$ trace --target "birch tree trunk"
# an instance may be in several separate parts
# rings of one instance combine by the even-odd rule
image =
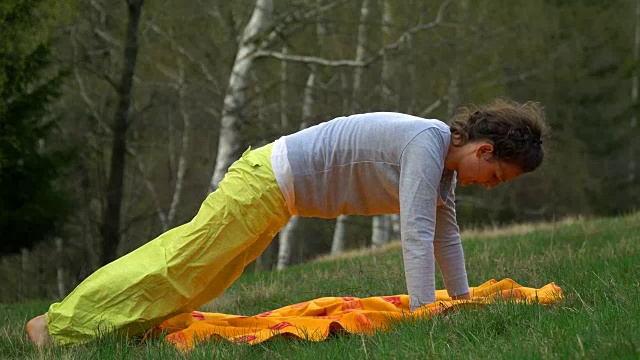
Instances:
[[[279,234],[279,248],[278,255],[277,270],[281,270],[288,266],[291,262],[292,258],[294,243],[293,234],[299,222],[299,216],[293,216]],[[299,129],[301,130],[307,127],[313,114],[315,80],[316,79],[315,68],[312,67],[311,72],[308,77],[305,87],[302,114],[302,122]]]
[[[232,69],[224,100],[216,162],[215,168],[210,183],[209,192],[215,191],[231,164],[239,157],[242,145],[240,127],[244,119],[244,108],[246,104],[246,89],[250,72],[253,62],[252,54],[258,47],[255,37],[260,33],[266,30],[271,21],[273,7],[272,0],[257,0],[251,17],[243,32]]]
[[[280,118],[281,122],[280,125],[282,132],[286,134],[289,128],[289,122],[287,110],[288,108],[288,61],[281,61],[281,77],[280,100]],[[282,49],[282,54],[287,55],[288,53],[288,48],[285,44]]]
[[[280,86],[279,102],[280,116],[280,129],[282,134],[286,134],[289,128],[288,107],[288,85],[289,81],[288,76],[288,61],[281,61]],[[272,254],[276,254],[275,264],[278,271],[285,267],[281,267],[280,254],[282,243],[283,232],[291,226],[291,221],[284,227],[278,235],[278,241],[272,241],[261,255],[256,259],[256,268],[263,271],[266,267],[271,268],[273,264],[271,262]],[[285,43],[282,48],[282,54],[287,55],[288,53],[288,48]],[[288,247],[287,252],[289,254],[287,261],[290,257],[290,250]],[[288,260],[285,266],[289,264]]]
[[[372,224],[372,237],[371,239],[373,248],[380,248],[389,242],[390,238],[391,226],[391,215],[379,215],[373,217]]]
[[[346,229],[347,225],[348,217],[345,215],[341,215],[336,219],[336,223],[334,231],[332,244],[331,251],[331,255],[335,255],[344,252],[345,246]]]
[[[392,215],[378,215],[373,217],[372,222],[372,228],[371,243],[373,248],[380,248],[389,242],[391,235],[391,231]],[[382,58],[381,85],[380,88],[380,102],[385,107],[384,111],[390,111],[390,103],[391,91],[389,86],[390,82],[390,66],[389,51],[384,51]],[[387,44],[390,38],[391,28],[393,21],[389,0],[382,0],[382,28],[383,50]]]
[[[390,110],[396,108],[391,99],[393,95],[391,88],[391,64],[390,51],[385,47],[391,43],[392,29],[394,22],[391,4],[390,5],[390,0],[381,0],[382,14],[382,44],[383,48],[381,77],[380,98],[380,103],[384,105],[385,110]]]
[[[360,13],[360,22],[358,28],[358,32],[356,52],[356,62],[364,62],[366,55],[366,49],[368,41],[368,30],[366,24],[368,20],[370,12],[369,4],[371,0],[363,0]],[[354,70],[353,84],[351,101],[352,107],[352,112],[355,113],[362,111],[362,79],[364,71],[364,67],[356,67]]]
[[[127,128],[130,122],[131,113],[130,109],[131,103],[133,82],[138,52],[138,29],[144,0],[127,0],[128,20],[123,60],[123,66],[119,83],[117,88],[118,102],[114,122],[110,170],[107,188],[107,206],[103,216],[101,229],[102,241],[101,266],[117,259],[117,250],[120,240],[121,207],[122,203],[125,162]]]
[[[269,120],[267,113],[268,102],[266,96],[267,90],[262,85],[256,73],[257,72],[252,72],[252,81],[254,85],[257,96],[256,102],[257,106],[257,113],[255,116],[260,126],[266,126]],[[272,240],[265,249],[255,260],[253,264],[253,270],[257,272],[268,268],[270,269],[277,260],[273,262],[272,258],[277,257],[277,250],[278,242]],[[259,143],[256,144],[256,148],[263,146],[267,143],[267,139],[261,139]],[[281,116],[287,114],[280,112]],[[279,106],[283,106],[281,100]],[[281,90],[281,96],[282,94],[282,88]],[[286,95],[286,90],[284,94]]]
[[[178,86],[180,112],[183,124],[183,128],[181,140],[181,146],[176,173],[176,177],[174,189],[168,212],[167,211],[166,221],[168,228],[173,227],[177,210],[180,203],[184,185],[184,178],[186,173],[187,163],[186,156],[189,150],[190,136],[191,122],[189,114],[186,109],[185,101],[185,92],[184,75],[181,68],[180,78],[181,80]]]
[[[66,292],[64,274],[64,263],[63,240],[60,238],[56,238],[55,241],[57,261],[57,269],[56,274],[58,299],[62,299],[66,296]]]
[[[398,107],[397,95],[393,93],[390,86],[391,80],[391,59],[388,51],[385,51],[383,58],[382,80],[383,86],[382,92],[384,104],[391,110],[399,108]],[[390,0],[383,0],[383,47],[392,42],[392,29],[394,25],[394,19]],[[391,232],[389,238],[400,236],[400,218],[399,214],[390,214]]]
[[[293,248],[293,235],[296,228],[299,222],[299,216],[294,215],[280,232],[279,235],[279,243],[278,260],[276,268],[278,271],[283,269],[290,265],[292,260]]]
[[[284,228],[279,233],[277,270],[282,270],[291,264],[293,255],[294,241],[293,235],[299,223],[299,216],[293,216]],[[313,107],[315,100],[314,96],[316,76],[316,66],[310,65],[311,71],[307,79],[304,92],[304,96],[302,112],[302,121],[299,127],[299,130],[305,129],[310,123],[313,112]],[[323,13],[322,12],[317,15],[316,29],[318,40],[318,48],[320,53],[324,53],[324,40],[327,34]],[[288,62],[283,60],[282,79],[284,85],[287,81],[287,67],[284,65]],[[286,92],[281,92],[281,109],[287,109],[284,103],[286,100]],[[286,47],[283,47],[283,54],[287,55],[288,51]],[[282,121],[283,129],[286,129],[284,120]],[[316,5],[321,6],[321,1],[318,0]]]
[[[366,24],[369,16],[370,10],[369,5],[371,0],[363,0],[360,11],[360,19],[358,29],[356,52],[356,62],[361,63],[365,60],[367,41],[367,28]],[[337,254],[344,251],[346,239],[346,233],[348,217],[344,215],[340,215],[337,219],[332,241],[331,254]],[[356,113],[362,108],[361,92],[363,71],[363,67],[356,67],[354,70],[354,75],[352,87],[351,106],[351,112]]]

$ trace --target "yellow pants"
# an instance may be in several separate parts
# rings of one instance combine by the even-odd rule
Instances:
[[[92,339],[99,333],[114,330],[127,335],[141,334],[153,326],[180,313],[192,311],[221,294],[241,275],[245,266],[261,254],[280,229],[286,224],[290,217],[282,194],[274,176],[270,161],[271,144],[253,151],[248,150],[231,167],[216,191],[209,195],[194,218],[188,223],[167,232],[125,256],[101,268],[86,279],[61,302],[52,304],[46,315],[49,333],[57,344],[83,343]]]

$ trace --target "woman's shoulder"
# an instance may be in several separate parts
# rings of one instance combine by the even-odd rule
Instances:
[[[370,112],[358,114],[354,114],[346,117],[342,117],[339,119],[348,119],[354,121],[369,122],[367,123],[376,122],[386,123],[393,126],[406,126],[415,127],[423,129],[426,129],[434,127],[445,132],[450,132],[449,126],[441,120],[433,118],[426,118],[406,113],[396,112],[381,111],[379,112]]]

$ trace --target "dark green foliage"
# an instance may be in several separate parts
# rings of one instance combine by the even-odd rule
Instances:
[[[50,65],[48,44],[43,43],[27,46],[34,39],[33,28],[37,26],[34,10],[37,2],[17,2],[9,4],[4,2],[0,10],[0,108],[0,235],[0,254],[15,252],[22,248],[29,248],[35,243],[46,239],[57,231],[67,212],[68,204],[64,196],[54,185],[60,175],[59,168],[69,156],[60,151],[49,151],[46,144],[55,127],[55,121],[46,118],[48,105],[57,99],[62,73],[48,74]]]

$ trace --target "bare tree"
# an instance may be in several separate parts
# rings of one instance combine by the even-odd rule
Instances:
[[[279,246],[277,270],[282,270],[290,264],[292,259],[292,250],[294,243],[293,234],[299,222],[299,216],[295,215],[294,214],[287,224],[281,231],[279,235]],[[313,113],[315,81],[316,77],[315,72],[316,72],[315,67],[311,67],[311,71],[307,79],[304,92],[304,97],[302,111],[302,122],[299,129],[301,130],[307,127],[311,119]]]
[[[169,206],[163,206],[161,202],[160,197],[154,185],[141,157],[131,144],[128,147],[129,152],[135,160],[138,168],[142,176],[143,181],[150,195],[155,207],[156,213],[164,233],[173,227],[177,210],[182,196],[187,166],[187,154],[189,149],[191,124],[190,115],[185,104],[186,92],[186,87],[184,66],[182,60],[178,60],[178,67],[177,72],[160,65],[157,66],[164,74],[172,80],[171,86],[177,92],[178,104],[178,108],[183,127],[180,144],[178,150],[173,144],[173,134],[174,130],[172,126],[169,127],[169,155],[170,163],[178,162],[175,168],[175,181]],[[171,160],[177,158],[177,161]]]
[[[257,0],[251,17],[244,29],[237,51],[224,101],[216,163],[210,183],[209,190],[211,192],[217,189],[219,183],[226,173],[228,168],[237,158],[241,150],[242,145],[240,127],[244,120],[243,113],[245,105],[247,83],[254,59],[252,55],[259,47],[257,36],[270,27],[273,9],[272,0]]]
[[[294,231],[297,227],[299,220],[299,216],[294,215],[280,232],[279,235],[279,243],[278,260],[276,268],[277,270],[281,270],[285,268],[291,264],[293,251],[294,239],[293,237]]]
[[[360,17],[358,29],[355,63],[363,63],[365,59],[368,39],[367,26],[368,19],[370,15],[370,0],[363,0],[360,10]],[[336,220],[336,225],[334,230],[331,253],[335,254],[343,252],[345,247],[348,217],[344,215],[340,215]],[[352,88],[351,105],[351,112],[355,113],[361,110],[362,94],[362,80],[364,69],[363,67],[355,67],[354,72]]]
[[[286,53],[265,50],[279,39],[288,36],[287,27],[291,25],[314,17],[318,14],[334,7],[335,3],[315,6],[298,11],[292,11],[279,17],[277,22],[273,20],[273,5],[272,0],[257,0],[250,19],[245,27],[240,40],[224,100],[217,156],[215,168],[210,182],[209,191],[214,191],[224,176],[228,168],[239,155],[241,150],[241,140],[240,128],[244,121],[243,113],[246,106],[246,91],[248,83],[248,76],[255,60],[259,58],[268,57],[291,61],[290,56]]]
[[[294,215],[280,232],[278,239],[278,260],[276,266],[277,270],[282,270],[291,264],[292,260],[294,244],[294,234],[300,220],[300,216]],[[313,114],[313,108],[315,100],[314,95],[316,84],[316,65],[309,65],[310,71],[305,85],[302,112],[302,120],[298,130],[305,129],[311,122]],[[319,52],[324,53],[324,42],[327,32],[323,19],[322,13],[319,13],[316,20],[316,30],[318,41]],[[284,60],[282,63],[281,75],[282,85],[280,97],[281,101],[281,111],[285,112],[287,99],[286,86],[288,78],[287,65],[288,61]],[[286,114],[283,114],[282,129],[286,131],[285,124],[289,125],[285,120]],[[286,45],[281,52],[285,55],[289,54]],[[321,6],[321,1],[318,0],[316,5]]]
[[[392,62],[391,53],[387,48],[392,38],[392,31],[394,24],[393,10],[391,5],[390,0],[381,0],[382,16],[382,41],[383,47],[381,77],[379,93],[380,97],[380,103],[386,108],[390,109],[398,107],[393,105],[392,97],[394,95],[391,89],[391,60]]]
[[[360,11],[360,20],[358,28],[358,33],[356,49],[356,56],[355,60],[360,63],[363,62],[366,57],[369,39],[367,22],[368,23],[371,11],[370,6],[370,0],[363,0]],[[351,100],[352,107],[351,111],[355,113],[362,110],[362,80],[364,72],[364,67],[355,67],[354,71],[352,93]]]
[[[73,99],[80,99],[84,106],[75,113],[87,116],[90,124],[88,131],[82,132],[82,139],[88,146],[89,151],[80,154],[84,162],[81,167],[79,181],[82,197],[81,205],[83,209],[78,211],[76,224],[82,224],[82,229],[76,229],[83,239],[84,257],[89,264],[88,272],[98,267],[102,260],[102,247],[105,243],[103,233],[106,214],[107,199],[94,195],[99,191],[101,196],[108,185],[109,168],[107,162],[110,158],[105,141],[108,137],[113,149],[115,124],[111,126],[106,119],[111,117],[113,100],[111,91],[104,91],[107,84],[106,90],[114,90],[117,97],[119,85],[110,71],[111,68],[119,68],[122,76],[122,67],[117,58],[122,56],[117,49],[123,48],[122,42],[109,33],[109,27],[113,23],[103,5],[98,1],[86,2],[85,17],[87,24],[74,24],[70,29],[71,62],[74,66],[72,73],[75,83]]]
[[[138,29],[144,0],[127,0],[128,19],[122,69],[119,83],[117,87],[118,103],[115,115],[113,130],[113,138],[109,178],[107,186],[107,206],[103,217],[101,229],[102,237],[102,251],[100,264],[104,265],[116,259],[118,245],[120,241],[121,207],[122,203],[126,148],[127,129],[130,122],[133,81],[138,53]]]
[[[380,248],[390,241],[392,226],[392,215],[378,215],[372,217],[372,228],[371,243],[373,248]],[[384,105],[385,110],[390,110],[390,106],[391,90],[389,86],[390,82],[390,57],[388,51],[384,51],[382,58],[381,83],[379,91],[380,93],[380,103]],[[393,22],[393,18],[391,5],[388,0],[382,0],[382,34],[383,48],[387,45],[386,42],[391,38],[391,29]],[[398,223],[399,225],[399,216]]]
[[[281,118],[280,126],[283,133],[287,132],[289,128],[288,109],[288,77],[288,61],[281,61],[281,70],[280,103],[280,120]],[[288,54],[288,48],[286,44],[282,48],[282,54]]]

